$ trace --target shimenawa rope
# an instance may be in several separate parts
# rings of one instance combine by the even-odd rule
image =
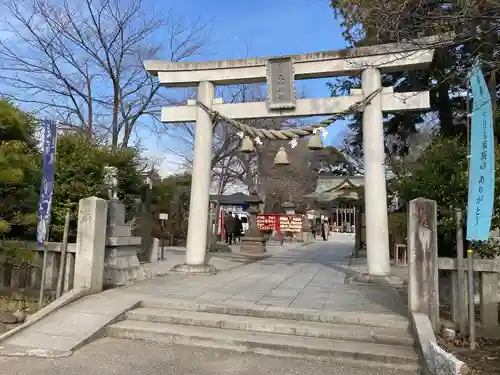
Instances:
[[[214,110],[208,107],[198,100],[196,104],[212,117],[212,122],[222,120],[232,125],[246,135],[253,137],[258,137],[263,139],[276,140],[288,140],[308,136],[314,133],[318,129],[325,128],[339,119],[349,114],[354,113],[366,107],[376,95],[382,91],[381,87],[368,95],[362,100],[352,105],[346,110],[340,113],[334,115],[318,123],[305,126],[298,128],[289,128],[278,130],[272,129],[256,128],[235,120],[226,117]]]

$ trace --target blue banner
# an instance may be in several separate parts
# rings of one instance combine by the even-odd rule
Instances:
[[[470,83],[473,101],[470,146],[470,161],[467,218],[467,231],[466,238],[470,241],[487,241],[489,237],[494,201],[495,164],[494,149],[494,136],[491,97],[478,60],[476,60],[470,73]]]
[[[41,181],[40,198],[38,212],[37,241],[39,246],[43,246],[48,239],[48,235],[50,222],[51,208],[53,191],[55,164],[55,156],[57,137],[57,127],[55,121],[43,120],[44,130],[43,156],[42,183]]]

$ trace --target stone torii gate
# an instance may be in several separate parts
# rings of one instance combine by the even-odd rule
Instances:
[[[170,87],[184,88],[197,87],[197,98],[206,108],[196,105],[196,101],[188,101],[188,105],[162,108],[161,121],[167,123],[196,122],[196,128],[187,244],[186,263],[176,269],[188,272],[211,272],[210,267],[205,264],[208,219],[205,213],[209,206],[209,193],[211,184],[212,120],[206,109],[212,109],[229,119],[238,120],[277,117],[299,117],[336,114],[341,113],[378,90],[377,95],[373,96],[363,110],[363,133],[366,229],[368,272],[370,276],[385,278],[390,274],[390,268],[383,116],[383,112],[430,109],[429,91],[394,93],[392,86],[382,88],[381,73],[398,71],[424,69],[432,62],[434,50],[420,40],[416,49],[416,43],[378,45],[374,46],[273,58],[258,58],[182,63],[166,61],[144,61],[146,71],[158,76],[160,84]],[[349,96],[307,99],[295,99],[295,80],[343,76],[353,76],[361,74],[362,89],[352,89]],[[268,102],[254,102],[225,104],[215,97],[215,86],[268,82]]]

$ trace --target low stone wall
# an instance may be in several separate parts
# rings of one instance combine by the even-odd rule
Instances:
[[[500,260],[496,259],[474,259],[473,267],[474,271],[474,303],[479,306],[479,315],[480,321],[476,326],[476,333],[478,337],[500,337],[500,325],[498,324],[499,314],[500,289],[499,284]],[[458,329],[460,320],[460,313],[462,313],[467,322],[468,308],[468,300],[460,301],[459,295],[458,268],[458,260],[451,258],[438,258],[438,267],[442,274],[439,280],[440,295],[442,292],[441,303],[450,307],[451,319],[452,324],[451,328]],[[462,267],[464,270],[464,280],[463,291],[466,296],[468,292],[467,279],[467,265],[464,258],[464,263]]]
[[[452,354],[447,352],[438,345],[432,327],[431,323],[427,315],[420,313],[411,313],[411,321],[419,347],[426,369],[425,373],[432,375],[466,375],[471,374],[471,371],[467,365],[458,359]]]
[[[44,249],[39,247],[37,243],[32,241],[4,241],[8,246],[19,246],[19,248],[32,251],[31,261],[28,263],[15,265],[7,263],[0,263],[0,288],[7,294],[11,290],[15,291],[22,290],[23,293],[29,295],[32,293],[37,297],[41,284],[41,278]],[[61,260],[61,255],[62,243],[56,242],[49,242],[47,248],[47,259],[45,285],[44,289],[55,293]],[[76,244],[69,242],[67,250],[65,266],[65,277],[63,285],[63,291],[66,292],[73,288],[75,266],[76,248]]]

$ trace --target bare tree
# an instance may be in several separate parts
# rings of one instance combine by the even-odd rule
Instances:
[[[254,164],[253,159],[246,156],[239,152],[240,143],[241,139],[236,128],[222,121],[213,124],[213,138],[211,167],[214,187],[218,194],[223,194],[230,185],[241,184],[248,185],[249,181],[247,175],[247,171],[251,171]],[[168,133],[171,137],[175,139],[175,145],[167,150],[184,159],[188,167],[192,166],[194,144],[196,127],[196,123],[182,123],[177,126],[174,132]],[[234,87],[222,87],[217,93],[217,97],[223,97],[225,101],[231,103],[263,100],[264,96],[260,86],[256,85],[239,85]],[[262,126],[262,120],[251,120],[246,122],[253,126]],[[248,176],[252,176],[250,172]]]
[[[331,0],[330,2],[343,28],[343,35],[349,44],[356,46],[378,43],[390,43],[403,41],[413,43],[415,48],[436,48],[432,66],[425,72],[386,74],[383,78],[392,80],[391,84],[397,91],[426,88],[431,88],[431,109],[439,113],[440,135],[453,137],[466,134],[465,107],[465,96],[461,95],[465,88],[471,66],[478,57],[486,77],[492,100],[493,113],[497,113],[496,106],[500,96],[500,87],[497,83],[500,72],[500,50],[499,46],[500,26],[500,4],[497,0],[446,1],[410,0],[406,1],[366,0]],[[431,43],[422,43],[422,38],[438,34],[442,38],[433,38]],[[499,135],[496,143],[500,142]]]
[[[128,146],[134,129],[143,117],[157,113],[161,104],[166,100],[158,95],[159,84],[156,78],[146,73],[141,62],[162,54],[169,60],[178,61],[197,54],[209,36],[208,25],[199,21],[188,25],[176,19],[169,13],[156,13],[141,0],[82,0],[78,2],[70,0],[13,0],[5,5],[4,31],[9,37],[0,42],[0,75],[6,95],[72,127],[78,128],[90,136],[98,134],[110,140],[113,148]]]
[[[283,142],[271,141],[262,139],[263,144],[256,147],[255,152],[249,155],[239,152],[241,140],[238,130],[232,125],[222,120],[213,125],[213,149],[211,162],[213,187],[217,194],[224,194],[230,186],[239,185],[250,191],[256,191],[267,204],[268,209],[277,209],[286,201],[291,200],[298,201],[303,194],[310,192],[311,184],[315,184],[315,178],[311,178],[308,158],[310,157],[303,142],[293,149],[288,146],[292,162],[291,166],[284,168],[274,167],[274,158]],[[191,165],[192,161],[195,135],[195,124],[187,123],[178,125],[177,132],[171,134],[177,141],[175,146],[168,150],[185,159],[187,165]],[[232,87],[225,87],[216,95],[222,97],[229,103],[263,101],[266,97],[261,85],[240,85]],[[265,119],[253,119],[241,121],[248,125],[259,128],[276,129],[287,127],[299,126],[302,122],[279,118],[269,118]]]
[[[269,143],[266,148],[261,151],[259,164],[260,190],[265,202],[264,206],[266,211],[277,212],[281,212],[285,202],[294,202],[297,206],[297,210],[304,210],[304,194],[311,193],[316,183],[317,172],[313,170],[311,161],[315,157],[307,147],[308,139],[301,139],[295,148],[281,142],[274,141]],[[288,166],[274,166],[274,160],[276,153],[282,145],[285,146],[290,163]]]
[[[241,172],[238,152],[240,139],[235,128],[222,122],[218,122],[213,125],[213,137],[211,166],[212,172],[213,183],[218,194],[222,194],[230,184],[236,182]],[[187,168],[191,168],[193,161],[193,154],[196,126],[194,123],[183,123],[176,126],[176,131],[169,134],[175,141],[174,147],[169,147],[168,151],[182,158]]]

